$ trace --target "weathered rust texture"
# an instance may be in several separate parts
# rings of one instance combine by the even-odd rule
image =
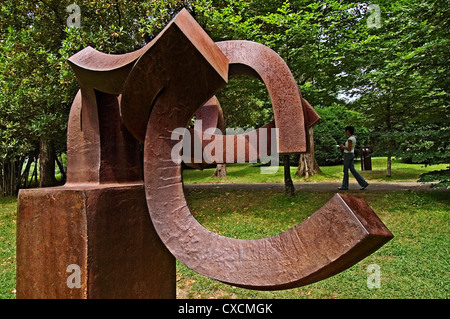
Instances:
[[[148,48],[150,44],[134,52],[121,55],[110,55],[99,52],[90,47],[85,48],[70,58],[69,63],[74,71],[80,86],[80,90],[74,100],[69,117],[67,152],[68,157],[67,184],[80,183],[133,183],[142,181],[142,165],[139,150],[139,145],[125,127],[121,119],[119,105],[124,83],[135,62]]]
[[[202,145],[203,150],[211,143],[218,140],[222,147],[214,148],[219,158],[227,158],[223,162],[233,163],[242,162],[252,162],[261,159],[260,148],[264,142],[265,155],[272,155],[271,128],[279,128],[279,134],[274,152],[285,154],[303,153],[307,151],[307,145],[306,141],[308,128],[317,123],[321,118],[307,100],[302,97],[296,82],[288,67],[282,58],[271,49],[261,44],[248,41],[225,41],[216,43],[229,60],[229,76],[246,75],[259,79],[266,85],[272,104],[275,120],[261,128],[244,134],[239,134],[227,139],[218,134],[203,134]],[[203,168],[202,164],[187,164],[196,168]],[[195,132],[191,132],[192,144],[194,146]],[[218,100],[214,97],[210,102],[218,104]],[[211,159],[202,158],[209,163],[216,162]],[[265,140],[261,138],[262,132],[263,128]],[[216,115],[211,113],[208,118],[212,118]],[[192,157],[191,162],[193,163],[196,159]],[[244,145],[243,150],[239,145]]]
[[[299,225],[274,237],[255,240],[232,239],[207,231],[191,214],[183,192],[181,164],[171,161],[171,152],[177,141],[171,140],[171,133],[178,128],[185,128],[196,112],[208,122],[205,128],[222,126],[218,101],[210,98],[226,84],[229,74],[247,74],[261,79],[267,86],[274,110],[274,121],[266,126],[279,128],[278,152],[284,154],[306,152],[306,129],[319,119],[313,108],[304,100],[286,64],[275,52],[259,44],[246,41],[228,41],[215,44],[188,13],[183,9],[151,43],[136,52],[116,56],[103,54],[88,47],[69,59],[80,84],[80,90],[74,101],[69,119],[68,140],[68,183],[60,188],[20,191],[18,204],[17,275],[17,293],[19,298],[175,298],[175,257],[192,269],[207,276],[236,286],[265,290],[293,288],[329,277],[354,264],[383,245],[393,236],[366,203],[354,197],[337,194],[323,207]],[[68,291],[66,267],[71,263],[80,265],[82,272],[82,289]],[[224,156],[225,162],[236,162],[238,140],[249,137],[239,136],[230,143],[222,144],[222,153],[235,152],[233,157]],[[144,187],[141,183],[142,175],[138,141],[144,142]],[[258,142],[245,148],[245,161],[251,161],[251,148],[258,148]]]
[[[224,53],[230,62],[230,75],[248,75],[261,79],[266,86],[272,103],[275,125],[279,130],[278,154],[289,154],[306,152],[306,129],[317,121],[319,117],[312,107],[302,105],[302,97],[297,84],[289,68],[283,59],[275,52],[271,49],[261,44],[243,40],[231,41],[218,42],[217,45]],[[308,116],[305,120],[304,107],[308,107],[307,112]]]
[[[221,88],[226,84],[228,77],[228,60],[222,52],[205,32],[189,14],[186,10],[182,10],[150,45],[147,51],[139,59],[128,77],[124,87],[121,105],[121,111],[124,123],[134,136],[140,141],[144,140],[149,117],[153,105],[166,95],[173,94],[177,95],[170,107],[177,109],[182,117],[187,109],[186,104],[194,98],[197,110],[204,104]],[[183,100],[184,96],[190,96],[190,100]],[[191,119],[195,112],[189,115]],[[169,119],[161,118],[163,122]],[[181,127],[186,127],[187,123]]]
[[[178,76],[190,72],[188,64],[179,66],[175,78],[155,102],[151,111],[144,144],[144,176],[148,207],[152,220],[161,239],[176,258],[189,267],[203,275],[234,285],[248,288],[269,290],[293,288],[323,279],[335,274],[352,265],[377,249],[391,238],[392,234],[382,224],[368,205],[349,197],[336,196],[327,204],[305,221],[292,229],[274,237],[256,240],[244,240],[228,238],[208,231],[193,217],[185,200],[181,175],[181,165],[170,161],[171,151],[177,142],[170,139],[171,132],[177,128],[184,127],[202,104],[197,96],[199,89]],[[261,46],[239,41],[225,43],[219,46],[230,60],[230,73],[233,62],[253,74],[257,73],[267,86],[273,103],[276,127],[280,129],[278,152],[284,153],[306,152],[306,122],[298,87],[283,78],[280,74],[290,74],[286,65]],[[195,80],[199,83],[208,83],[208,77],[216,78],[216,69],[209,68],[210,72],[199,72]],[[239,55],[242,44],[246,54]],[[220,83],[213,82],[216,90],[220,88]],[[254,54],[248,54],[249,47],[254,48]],[[206,70],[204,66],[197,65],[199,69]],[[234,61],[232,53],[238,57]]]
[[[320,117],[308,101],[302,97],[301,99],[304,112],[305,120],[307,128],[311,127],[318,123],[321,119]]]
[[[222,108],[216,96],[214,96],[206,102],[195,114],[196,121],[202,121],[202,130],[205,131],[209,129],[219,129],[223,133],[225,133],[225,122]],[[194,129],[200,130],[198,129],[194,124]]]
[[[80,84],[80,90],[74,101],[69,119],[68,140],[68,182],[61,188],[23,191],[19,196],[18,259],[18,298],[175,298],[175,260],[158,238],[151,223],[145,203],[142,182],[142,165],[139,154],[139,144],[123,124],[120,107],[125,82],[132,70],[138,72],[134,66],[137,60],[142,61],[158,56],[157,62],[164,72],[175,73],[177,68],[168,69],[170,59],[166,57],[166,50],[175,52],[180,62],[185,59],[184,50],[188,50],[192,39],[202,51],[205,46],[196,26],[189,31],[192,22],[184,12],[154,41],[137,52],[118,56],[106,55],[88,48],[71,57],[70,61]],[[68,291],[65,279],[70,275],[65,272],[67,266],[79,262],[82,270],[82,289]],[[208,83],[204,83],[203,92],[198,94],[199,101],[206,102],[211,95],[208,89]],[[196,64],[196,59],[204,59],[209,53],[202,54],[192,50],[191,63]],[[222,72],[226,77],[228,64],[220,50],[216,48],[219,58],[225,61],[218,66],[226,68]],[[216,80],[224,85],[224,79],[219,75]],[[161,76],[162,82],[171,80]],[[144,79],[148,74],[140,74]],[[137,194],[134,187],[140,190]]]
[[[274,145],[272,145],[272,136],[274,133],[271,129],[275,129],[275,123],[272,121],[264,126],[255,130],[240,134],[233,135],[213,134],[204,131],[194,130],[190,130],[191,146],[191,157],[189,166],[200,169],[204,168],[206,163],[242,163],[255,162],[262,159],[262,156],[269,156],[276,152],[276,139],[274,139]],[[208,147],[214,150],[211,155],[214,157],[209,157],[208,152],[203,152],[200,159],[195,157],[194,148],[195,143],[201,143],[203,151]],[[261,145],[264,145],[264,151],[261,152]],[[199,164],[195,164],[195,161],[203,161]],[[222,159],[217,162],[217,158]]]
[[[174,145],[170,143],[170,131],[183,125],[190,117],[177,121],[171,125],[158,119],[163,118],[178,119],[162,100],[154,105],[145,142],[145,162],[144,166],[147,201],[152,220],[161,239],[176,258],[192,269],[204,275],[233,285],[255,289],[286,289],[300,286],[329,277],[352,265],[377,249],[391,238],[390,232],[383,226],[369,206],[358,201],[356,206],[351,196],[344,199],[337,194],[330,202],[304,222],[293,229],[274,237],[256,240],[243,240],[224,237],[206,230],[192,215],[184,197],[180,165],[167,160]],[[197,108],[193,105],[192,112]]]
[[[88,186],[71,186],[46,189],[21,190],[18,211],[17,240],[17,299],[54,299],[69,298],[84,299],[107,298],[175,298],[175,260],[160,240],[149,217],[142,184],[119,186],[101,186],[92,184]],[[71,263],[80,266],[81,288],[68,288],[66,279],[72,274],[65,271]]]
[[[21,190],[19,194],[17,224],[17,249],[16,290],[18,299],[41,298],[79,298],[87,298],[87,225],[83,194],[81,192],[57,190],[51,191],[47,189],[37,189],[33,190]],[[81,270],[81,289],[69,289],[66,283],[69,274],[65,271],[70,264],[77,264]]]
[[[69,117],[67,145],[67,184],[82,183],[99,183],[103,184],[114,183],[133,183],[142,181],[142,165],[140,154],[139,144],[128,131],[122,122],[119,109],[120,95],[101,92],[92,87],[81,89],[74,100]],[[107,78],[107,74],[102,74]]]
[[[202,146],[202,152],[211,141],[214,141],[216,135],[222,136],[225,132],[225,122],[222,108],[216,96],[214,96],[206,102],[195,114],[194,128],[188,129],[189,137],[184,135],[183,140],[189,138],[191,139],[191,146],[190,151],[191,157],[189,161],[184,163],[189,167],[197,169],[202,169],[206,168],[208,164],[206,161],[208,159],[202,157],[198,159],[194,157],[195,153],[194,151],[195,139],[197,138]],[[210,132],[214,131],[214,133]]]
[[[261,155],[268,156],[272,155],[272,148],[276,153],[276,143],[272,145],[272,133],[271,129],[275,128],[275,122],[273,121],[262,127],[242,134],[230,135],[226,136],[223,112],[218,99],[214,96],[195,113],[196,121],[193,129],[189,129],[189,133],[191,149],[190,150],[191,157],[187,166],[198,169],[204,169],[208,164],[215,163],[222,163],[255,162],[261,159]],[[202,158],[195,158],[194,146],[196,142],[202,144]],[[208,152],[203,152],[209,145],[212,150],[212,158],[208,157]],[[264,145],[263,155],[260,146]],[[211,132],[218,128],[220,132]],[[201,126],[197,120],[201,120]],[[217,162],[216,158],[222,159]],[[210,146],[214,143],[215,147]]]

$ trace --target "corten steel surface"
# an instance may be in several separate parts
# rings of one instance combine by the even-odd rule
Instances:
[[[230,66],[230,75],[248,75],[261,79],[266,86],[271,100],[273,109],[275,126],[279,129],[278,153],[283,154],[289,154],[306,152],[306,129],[316,123],[320,118],[314,110],[309,104],[303,105],[300,91],[296,82],[292,74],[284,60],[275,52],[269,48],[261,44],[248,41],[225,41],[217,43],[218,47],[222,50],[229,60]]]
[[[139,296],[139,277],[149,275],[151,282],[148,296],[174,296],[174,257],[192,269],[206,276],[237,286],[264,290],[293,288],[329,277],[349,267],[376,250],[393,236],[364,201],[354,197],[337,194],[323,207],[299,225],[274,237],[255,240],[232,239],[207,231],[191,214],[184,195],[181,163],[172,162],[171,153],[177,141],[170,138],[174,130],[187,127],[194,114],[205,121],[205,128],[192,130],[203,136],[202,146],[222,137],[213,133],[205,143],[206,128],[218,127],[224,132],[220,105],[213,95],[226,85],[229,75],[246,74],[259,78],[266,84],[273,106],[274,120],[265,127],[279,129],[277,145],[270,145],[270,134],[265,142],[269,154],[276,150],[283,154],[298,153],[307,151],[307,129],[319,120],[318,115],[302,96],[287,65],[275,52],[260,44],[246,41],[228,41],[215,44],[187,12],[183,9],[153,41],[138,51],[122,55],[107,55],[88,47],[69,59],[80,84],[80,90],[73,103],[68,126],[68,169],[67,184],[59,189],[40,190],[36,193],[22,192],[19,199],[18,244],[18,282],[23,291],[52,289],[52,277],[42,273],[34,286],[26,281],[31,278],[27,268],[38,271],[59,263],[58,278],[63,278],[61,267],[72,262],[71,256],[79,256],[79,264],[91,277],[82,283],[89,286],[92,295],[108,298],[125,298],[129,286]],[[244,161],[259,159],[260,135],[262,131],[258,130],[236,137],[228,144],[224,138],[216,151],[223,153],[225,162],[237,162],[243,158],[237,154],[237,143],[250,140],[249,135],[256,135],[256,144],[246,143]],[[143,174],[146,204],[153,226],[141,228],[146,222],[142,215],[142,204],[135,208],[132,203],[144,202],[141,177]],[[60,202],[64,209],[59,215],[56,207],[49,209],[61,188],[66,193]],[[140,160],[139,141],[144,142],[144,166]],[[126,268],[114,269],[125,257],[130,259]],[[118,279],[120,274],[133,273],[129,281]],[[37,254],[27,262],[29,249],[36,249]],[[36,266],[31,265],[36,259],[40,264]],[[155,272],[159,280],[150,276]],[[129,253],[137,248],[138,254]]]
[[[206,130],[211,129],[218,129],[224,133],[225,131],[225,124],[224,120],[223,111],[218,100],[216,95],[209,100],[195,113],[196,121],[201,121],[202,125],[201,130],[206,131]],[[194,129],[200,130],[201,129],[195,127],[194,125]]]
[[[148,212],[143,185],[99,185],[84,185],[39,189],[21,190],[18,203],[16,288],[18,299],[83,299],[108,298],[176,298],[175,282],[176,278],[175,259],[167,250],[155,231]],[[67,272],[68,265],[76,265],[80,267],[80,288],[72,288],[67,285],[67,279],[73,272]]]
[[[135,61],[144,50],[142,49],[134,53],[114,56],[100,53],[89,47],[70,57],[69,61],[76,75],[81,88],[73,103],[69,117],[67,151],[67,183],[119,183],[138,182],[142,181],[142,166],[139,154],[139,146],[137,142],[123,125],[120,115],[120,94],[122,90],[123,84]]]
[[[215,148],[215,158],[202,158],[209,163],[216,163],[216,158],[224,159],[228,155],[226,162],[231,163],[256,161],[261,159],[260,149],[263,145],[264,155],[272,155],[273,146],[271,142],[272,133],[271,128],[277,127],[279,135],[276,152],[283,154],[307,152],[307,129],[317,123],[321,119],[307,100],[302,97],[296,82],[288,67],[282,58],[271,49],[261,44],[248,41],[226,41],[216,43],[229,60],[229,76],[246,75],[259,79],[266,85],[273,107],[275,120],[261,128],[244,134],[239,134],[227,139],[219,134],[203,134],[202,145],[204,150],[213,141],[219,140]],[[200,164],[187,164],[193,167],[199,168],[204,167]],[[194,143],[194,136],[191,132],[192,146]],[[210,101],[218,104],[216,97]],[[216,116],[211,113],[210,118]],[[207,128],[214,126],[207,124]],[[192,158],[191,163],[196,159]]]
[[[197,110],[210,99],[218,89],[222,88],[226,84],[228,77],[228,61],[225,56],[204,31],[189,14],[186,9],[177,15],[153,42],[151,47],[142,55],[134,66],[125,83],[121,108],[124,123],[138,140],[144,141],[149,116],[153,106],[164,96],[171,94],[177,94],[176,103],[170,106],[180,111],[180,117],[185,112],[188,101],[182,100],[185,96],[190,98],[190,103],[195,102]],[[170,120],[161,117],[161,122]],[[185,122],[183,127],[187,127]]]
[[[147,87],[140,86],[138,93],[149,92],[150,96],[156,96],[156,87],[159,95],[152,107],[144,144],[144,178],[148,207],[152,220],[161,239],[175,257],[192,269],[206,276],[237,286],[256,289],[283,289],[296,287],[329,277],[352,265],[380,247],[393,236],[364,201],[349,196],[337,195],[328,203],[304,222],[290,230],[274,237],[256,240],[243,240],[224,237],[206,230],[192,215],[184,197],[181,166],[171,161],[171,152],[177,141],[171,140],[171,132],[180,127],[185,127],[204,101],[197,96],[203,89],[203,84],[208,82],[211,95],[225,84],[216,79],[227,79],[225,65],[216,66],[218,62],[227,63],[224,59],[213,59],[213,64],[207,59],[198,59],[196,64],[191,64],[191,58],[184,64],[179,64],[179,59],[173,58],[177,71],[166,85],[157,86],[153,82]],[[289,72],[278,58],[262,46],[239,41],[225,43],[218,46],[230,60],[230,72],[232,63],[244,66],[245,72],[259,76],[266,84],[272,99],[275,117],[275,124],[280,130],[278,149],[281,153],[301,152],[306,150],[306,121],[299,91],[278,75]],[[195,84],[187,74],[191,74],[193,67],[197,72]],[[139,97],[133,97],[134,105],[146,108],[145,104],[139,102]],[[137,72],[138,83],[143,83],[144,72]],[[189,56],[196,56],[187,50],[183,52]],[[190,49],[200,52],[194,45]],[[212,46],[208,52],[216,52]],[[152,63],[151,59],[144,63]],[[238,57],[234,62],[232,57]]]
[[[188,130],[191,138],[190,151],[191,156],[188,161],[185,161],[185,164],[190,167],[197,169],[203,169],[207,167],[207,164],[202,156],[198,158],[195,157],[196,154],[194,150],[195,140],[197,138],[203,150],[209,142],[214,140],[214,134],[217,133],[221,134],[225,132],[225,122],[222,108],[216,96],[214,96],[206,102],[195,114],[194,128]],[[183,136],[183,140],[188,138],[188,136]],[[180,155],[186,155],[181,152]],[[217,132],[218,129],[221,133]]]
[[[191,157],[185,157],[188,161],[184,163],[191,168],[202,169],[212,163],[234,163],[253,162],[261,159],[261,150],[266,157],[272,155],[272,149],[276,150],[276,144],[272,145],[272,133],[271,129],[275,128],[274,120],[263,127],[245,133],[225,136],[225,128],[223,112],[218,99],[214,96],[195,113],[196,121],[193,129],[189,129],[190,139],[190,151]],[[202,146],[202,151],[197,158],[194,147],[197,142]],[[209,146],[211,149],[211,154],[206,151]],[[185,135],[183,139],[189,138]],[[220,130],[218,133],[216,129]]]

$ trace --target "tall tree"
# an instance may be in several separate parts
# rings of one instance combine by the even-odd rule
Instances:
[[[54,173],[56,154],[65,151],[67,122],[70,107],[78,87],[75,77],[67,62],[68,57],[89,45],[105,53],[125,53],[141,47],[153,38],[182,7],[190,7],[190,2],[178,0],[152,1],[129,1],[123,0],[77,1],[77,9],[81,15],[80,28],[69,28],[73,7],[68,7],[74,2],[67,0],[22,0],[18,1],[1,1],[0,8],[0,132],[1,143],[0,148],[2,192],[11,195],[18,191],[22,163],[34,157],[36,153],[40,154],[40,186],[52,186],[55,182]]]
[[[197,12],[201,13],[200,21],[215,40],[246,39],[262,43],[274,49],[286,61],[306,98],[314,107],[322,107],[345,102],[338,99],[340,92],[345,85],[351,83],[351,74],[358,70],[359,65],[353,62],[353,57],[359,56],[349,45],[356,37],[352,34],[357,33],[363,13],[358,2],[350,2],[346,3],[330,0],[321,2],[304,0],[296,1],[263,1],[259,0],[241,1],[231,1],[212,1],[197,7]],[[301,154],[299,164],[299,174],[312,174],[320,171],[312,154]],[[253,105],[260,105],[260,108],[251,107],[251,114],[257,112],[266,116],[272,116],[270,109],[270,101],[266,98],[262,100],[249,95],[249,101],[253,101]],[[226,90],[222,97],[226,116],[235,117],[234,112],[227,108],[227,100],[236,105],[233,94]],[[289,177],[290,171],[286,172],[286,187],[289,188]],[[312,129],[309,135],[311,140],[309,144],[313,144],[313,134]],[[307,158],[310,165],[304,165]],[[269,108],[265,114],[261,111]],[[239,87],[245,87],[241,82]],[[250,92],[256,92],[253,87]],[[249,121],[252,117],[248,116]]]
[[[378,141],[378,148],[386,150],[388,158],[387,176],[390,176],[390,159],[392,155],[409,158],[414,161],[431,164],[436,163],[448,163],[450,159],[449,143],[450,121],[448,109],[448,79],[445,75],[447,70],[449,35],[448,21],[449,7],[442,1],[430,1],[416,2],[397,0],[399,1],[379,1],[382,23],[381,28],[367,28],[365,35],[368,39],[358,43],[363,56],[371,57],[370,63],[361,64],[361,72],[356,82],[358,89],[354,91],[362,97],[354,103],[354,107],[367,115],[375,132],[372,137]]]
[[[379,0],[379,26],[368,23],[376,12],[368,2],[328,0],[319,2],[308,0],[287,0],[283,2],[274,0],[197,0],[131,1],[121,0],[77,1],[81,15],[81,27],[68,29],[67,24],[70,13],[66,9],[73,1],[53,0],[1,1],[0,11],[0,176],[2,191],[14,192],[24,179],[21,175],[23,165],[41,153],[41,163],[54,162],[55,154],[64,152],[66,127],[68,112],[78,85],[66,61],[68,57],[88,45],[107,53],[125,53],[141,47],[153,38],[182,7],[187,7],[214,40],[245,39],[263,43],[278,52],[289,65],[305,97],[314,107],[323,108],[338,105],[356,110],[367,117],[366,126],[370,128],[372,141],[389,156],[401,156],[429,164],[450,162],[450,122],[448,106],[449,8],[446,0],[425,0],[421,2]],[[264,86],[256,81],[241,78],[230,81],[229,88],[221,93],[220,99],[228,125],[248,128],[262,125],[272,117],[270,102]],[[51,185],[54,181],[51,174],[42,173],[44,185]],[[346,104],[342,97],[352,97],[353,104]],[[54,165],[43,165],[44,171],[52,171]],[[323,140],[320,129],[315,136],[315,140]],[[323,150],[316,147],[317,154]]]

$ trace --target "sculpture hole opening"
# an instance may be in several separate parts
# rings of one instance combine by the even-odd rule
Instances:
[[[217,177],[215,164],[208,165],[202,170],[193,169],[183,164],[183,180],[185,187],[185,195],[192,214],[205,228],[217,234],[232,238],[247,239],[259,239],[274,236],[290,229],[300,223],[325,204],[330,198],[329,194],[314,194],[314,196],[298,193],[293,197],[285,196],[283,187],[284,173],[282,165],[272,174],[261,174],[261,163],[236,163],[226,165],[226,177]],[[216,95],[222,109],[227,129],[240,129],[245,131],[262,127],[273,120],[273,111],[269,94],[265,85],[260,79],[243,75],[231,77],[227,86]],[[256,191],[253,184],[270,183],[276,183],[280,186],[275,189],[263,187]],[[213,186],[217,183],[228,184],[224,187]]]
[[[227,86],[219,92],[216,95],[222,107],[226,126],[228,128],[242,128],[245,130],[251,128],[256,128],[261,127],[273,120],[273,112],[270,97],[266,87],[262,81],[253,77],[242,75],[230,77]]]
[[[186,184],[185,195],[192,214],[201,225],[210,231],[230,238],[247,239],[260,239],[277,235],[292,228],[306,219],[330,200],[330,195],[325,192],[320,193],[296,193],[294,197],[286,196],[283,190],[253,190],[250,184],[247,188],[240,186],[231,186],[224,189],[212,187],[197,187]]]

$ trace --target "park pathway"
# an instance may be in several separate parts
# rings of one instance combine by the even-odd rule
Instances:
[[[435,189],[431,188],[431,184],[425,184],[414,182],[394,182],[390,183],[386,182],[371,182],[369,186],[365,190],[361,191],[359,185],[350,183],[349,190],[347,191],[337,191],[340,184],[339,182],[332,183],[328,182],[306,182],[304,183],[294,183],[295,189],[298,191],[317,191],[340,192],[394,192],[403,191],[426,192],[450,192],[450,189],[442,188]],[[229,190],[277,190],[284,191],[284,183],[197,183],[195,184],[184,184],[184,187],[188,190],[214,189]]]

